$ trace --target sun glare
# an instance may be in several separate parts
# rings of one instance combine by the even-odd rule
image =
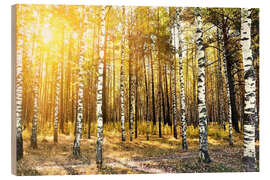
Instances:
[[[44,24],[44,27],[42,31],[43,40],[45,44],[48,44],[52,39],[52,33],[50,27],[50,25],[48,24]]]

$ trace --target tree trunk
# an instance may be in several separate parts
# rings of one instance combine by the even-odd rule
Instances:
[[[122,10],[122,25],[121,23],[122,28],[122,32],[121,47],[121,61],[120,78],[120,106],[121,118],[120,116],[121,122],[121,133],[122,141],[125,141],[125,110],[124,93],[124,58],[125,52],[124,54],[125,42],[125,8],[123,5]]]
[[[150,107],[149,102],[149,94],[148,85],[146,65],[145,66],[146,62],[143,58],[144,72],[145,86],[146,102],[146,137],[148,141],[149,139],[149,130],[150,132],[149,126],[150,114],[149,105]],[[150,77],[149,70],[148,71],[148,78]],[[149,63],[149,58],[148,61]]]
[[[202,26],[200,9],[196,7],[195,12],[195,19],[197,28],[196,31],[196,39],[198,63],[198,68],[199,66],[198,73],[198,101],[199,121],[199,156],[200,160],[206,163],[207,163],[211,162],[210,157],[208,153],[208,131],[207,116],[206,111],[207,113],[205,98],[205,59],[203,43],[203,39]]]
[[[137,129],[138,131],[138,71],[137,67],[138,59],[138,51],[136,55],[137,57],[136,56],[135,69],[135,79],[136,77],[135,84],[135,139],[137,138],[138,134]]]
[[[153,124],[153,128],[155,128],[156,124],[156,116],[155,101],[155,96],[154,83],[154,79],[153,64],[152,50],[151,45],[151,37],[149,32],[148,39],[149,42],[148,43],[149,52],[151,68],[151,74],[152,88],[151,86],[152,94],[152,108]],[[148,30],[149,28],[149,11],[148,13]]]
[[[226,50],[225,45],[225,41],[222,42],[223,50],[223,55],[224,65],[225,81],[227,94],[228,108],[228,115],[229,131],[229,145],[232,146],[233,146],[232,131],[232,110],[233,108],[231,106],[231,98],[232,100],[231,96],[232,94],[230,93],[229,82],[228,75],[227,62],[225,48]],[[224,36],[223,37],[224,39]]]
[[[171,80],[172,78],[170,85],[171,83],[172,88],[171,92],[172,96],[172,106],[173,122],[173,130],[174,138],[177,139],[177,107],[176,90],[176,84],[175,67],[175,61],[176,57],[174,54],[173,61],[171,63]],[[172,35],[174,38],[175,36],[175,29],[176,28],[172,27],[173,30]],[[173,45],[175,46],[175,41]]]
[[[58,125],[59,109],[59,101],[60,85],[60,77],[61,79],[60,72],[61,68],[60,66],[60,62],[58,62],[57,65],[57,75],[56,86],[55,99],[55,103],[54,120],[54,143],[57,143],[58,141]]]
[[[180,16],[181,10],[178,8],[176,12],[176,22],[177,30],[178,34],[177,34],[179,42],[178,43],[178,53],[177,53],[179,57],[179,67],[180,85],[180,106],[181,108],[180,112],[182,131],[182,149],[187,152],[188,148],[186,136],[186,101],[184,87],[183,67],[182,50],[182,41]]]
[[[244,67],[245,91],[245,98],[244,121],[244,154],[243,159],[244,167],[245,171],[256,171],[256,167],[255,160],[256,162],[255,141],[255,133],[256,111],[256,81],[252,55],[251,44],[251,9],[242,8],[241,11],[242,18],[241,27],[241,40],[243,60]]]
[[[219,28],[217,28],[217,40],[218,38],[217,44],[218,50],[217,54],[218,62],[218,80],[217,84],[218,92],[219,96],[218,97],[220,104],[219,108],[218,109],[219,116],[222,126],[223,124],[224,130],[226,129],[225,122],[225,117],[224,94],[224,90],[223,86],[224,82],[223,83],[222,68],[221,61],[220,44],[220,35]],[[227,116],[230,118],[231,116],[232,115]],[[231,121],[230,119],[229,121]]]
[[[101,15],[101,22],[100,29],[101,27],[100,42],[99,46],[100,48],[99,55],[100,59],[99,60],[98,71],[98,75],[97,94],[96,108],[97,128],[97,135],[96,154],[96,159],[97,167],[100,168],[102,167],[102,154],[103,134],[103,118],[102,107],[103,101],[102,97],[103,89],[103,80],[104,60],[104,54],[105,48],[104,50],[105,37],[104,39],[105,33],[105,6],[102,6]]]
[[[17,161],[23,158],[23,147],[22,128],[22,115],[23,95],[23,73],[22,69],[23,65],[22,59],[23,61],[23,32],[22,25],[23,27],[23,22],[20,23],[22,24],[17,24],[16,28],[17,30],[17,39],[16,58],[16,83],[15,87],[16,87],[15,93],[16,103],[16,159]],[[23,9],[22,5],[16,5],[20,8],[17,9],[18,11],[21,15],[23,18]]]
[[[37,149],[37,124],[39,112],[39,104],[38,100],[39,96],[39,78],[40,70],[39,65],[40,67],[39,61],[36,57],[35,62],[35,75],[33,85],[33,93],[34,97],[33,104],[33,112],[32,127],[31,142],[31,146],[33,149]]]
[[[108,108],[107,107],[107,94],[108,90],[107,85],[107,51],[106,53],[107,49],[108,33],[107,34],[108,30],[108,24],[106,24],[105,26],[104,39],[105,37],[104,44],[104,60],[103,64],[104,62],[103,77],[103,98],[102,98],[103,100],[102,104],[103,118],[103,122],[106,123],[108,121],[107,116],[108,118],[107,112]],[[106,18],[105,16],[105,20],[106,22]]]
[[[134,56],[134,51],[130,49],[134,48],[134,41],[132,38],[134,37],[133,32],[132,30],[131,32],[131,26],[133,25],[132,18],[133,14],[132,16],[133,10],[131,6],[130,12],[131,20],[129,26],[129,50],[130,48],[129,57],[129,113],[130,137],[130,141],[134,140],[133,139],[133,127],[135,115],[135,82],[136,84],[135,68],[134,63],[136,62]]]
[[[169,124],[167,125],[172,126],[170,113],[170,108],[171,110],[170,103],[168,86],[167,73],[167,65],[164,66],[165,77],[165,81],[166,97],[166,108],[167,106],[166,113],[167,111],[166,118],[166,123],[164,124]]]
[[[229,55],[229,51],[227,46],[228,42],[227,32],[226,28],[227,29],[226,25],[224,22],[224,17],[222,22],[223,26],[222,30],[223,36],[224,49],[226,65],[226,69],[227,73],[226,73],[228,80],[229,89],[230,97],[231,108],[232,122],[233,126],[235,130],[235,131],[239,133],[238,117],[236,109],[235,98],[235,93],[233,77],[231,71],[232,73],[233,64],[232,60]]]
[[[83,108],[84,110],[83,103],[84,90],[83,71],[83,66],[84,58],[86,51],[87,43],[86,45],[87,30],[86,32],[88,17],[88,13],[89,9],[87,8],[85,8],[84,13],[84,24],[83,24],[81,37],[80,46],[79,66],[79,73],[78,80],[79,78],[78,89],[77,108],[77,112],[76,125],[75,130],[76,128],[75,135],[73,150],[73,154],[75,157],[79,157],[80,155],[80,141],[82,133],[83,113]]]
[[[157,35],[157,42],[158,56],[157,54],[158,58],[158,67],[159,71],[158,74],[159,72],[158,82],[159,80],[158,85],[158,91],[159,105],[158,109],[159,117],[159,136],[161,139],[162,135],[162,122],[164,117],[163,116],[162,109],[164,108],[162,104],[162,79],[161,66],[160,47],[160,39],[159,30],[160,32],[159,28],[160,24],[159,17],[159,8],[157,9],[158,13],[158,20],[157,24],[158,22],[157,32],[158,30]]]

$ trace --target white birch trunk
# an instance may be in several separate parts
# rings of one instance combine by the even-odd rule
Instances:
[[[57,75],[56,86],[55,103],[54,121],[54,143],[57,143],[58,141],[58,126],[59,110],[59,100],[60,88],[61,72],[60,74],[61,69],[61,65],[59,61],[57,64]]]
[[[176,47],[178,50],[177,54],[178,54],[179,59],[179,63],[180,89],[180,105],[181,109],[180,110],[180,114],[182,130],[182,147],[184,151],[188,150],[188,148],[186,136],[186,108],[185,103],[186,101],[185,96],[184,85],[183,68],[182,49],[182,42],[181,21],[180,17],[181,11],[178,7],[177,9],[176,14],[176,22],[178,42],[178,47]]]
[[[251,9],[242,8],[241,11],[241,40],[244,69],[245,89],[245,97],[244,120],[244,153],[243,160],[245,171],[256,171],[256,167],[255,163],[256,161],[255,146],[255,133],[256,111],[256,83],[255,72],[253,64],[253,60],[251,46]]]
[[[17,32],[16,36],[17,40],[16,51],[16,88],[15,92],[16,104],[16,159],[17,161],[23,158],[23,147],[22,128],[22,111],[23,97],[22,99],[23,91],[23,77],[22,70],[23,50],[23,30],[22,25],[23,27],[23,22],[21,19],[21,24],[19,24],[18,19],[15,20],[17,21],[16,28]],[[22,14],[21,18],[23,19],[23,9],[22,5],[17,5],[17,8],[16,13],[20,13]]]
[[[198,101],[199,121],[199,157],[203,162],[207,163],[211,162],[210,157],[208,153],[208,129],[207,114],[205,96],[205,59],[203,43],[203,37],[201,17],[200,8],[196,8],[195,11],[195,18],[197,28],[196,31],[196,43],[197,47],[198,67],[199,65],[198,74]]]
[[[76,157],[80,156],[80,142],[82,131],[83,111],[83,93],[84,89],[83,74],[83,68],[84,56],[86,52],[86,43],[87,31],[88,19],[88,15],[89,9],[86,7],[84,10],[84,15],[82,33],[82,38],[80,42],[80,48],[79,67],[79,71],[78,82],[79,80],[78,88],[77,113],[75,137],[74,142],[73,151],[73,155]]]
[[[104,55],[105,30],[105,6],[102,6],[101,15],[101,24],[100,26],[101,30],[99,48],[100,46],[99,56],[98,75],[97,94],[97,105],[96,109],[97,127],[97,135],[96,154],[96,160],[97,166],[99,169],[102,165],[102,153],[103,133],[103,122],[102,103],[103,81]]]
[[[171,65],[171,69],[172,85],[172,105],[173,121],[173,130],[174,138],[178,139],[177,138],[177,121],[176,123],[177,119],[177,106],[176,91],[176,87],[175,70],[175,63],[174,65],[175,61],[173,60],[172,59]],[[171,32],[171,36],[174,37],[175,37],[175,29],[173,25],[171,28],[172,31],[173,29],[173,32]],[[173,42],[170,43],[174,46],[175,46],[175,38],[172,38]]]
[[[122,11],[122,31],[121,48],[121,61],[120,78],[120,103],[121,125],[121,129],[122,141],[125,141],[125,110],[124,93],[124,56],[125,38],[125,8],[123,5],[122,9],[123,13]]]
[[[132,52],[132,54],[133,55],[129,56],[130,66],[128,67],[132,68],[130,70],[130,80],[129,94],[130,98],[129,107],[129,112],[130,130],[130,141],[134,140],[133,139],[133,126],[135,118],[135,86],[136,80],[135,69],[135,65],[134,65],[136,62]],[[133,7],[132,6],[130,10],[131,12],[131,17],[133,12]],[[128,33],[132,34],[130,35],[133,36],[133,32],[132,31]],[[131,42],[131,47],[133,44],[133,42]],[[130,26],[132,25],[131,23]]]

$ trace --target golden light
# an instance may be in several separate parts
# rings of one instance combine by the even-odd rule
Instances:
[[[44,28],[42,30],[43,41],[46,45],[47,44],[52,40],[52,33],[50,28],[50,24],[44,24]]]
[[[78,35],[75,31],[72,36],[73,39],[77,39]]]

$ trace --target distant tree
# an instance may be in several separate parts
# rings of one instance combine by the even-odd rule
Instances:
[[[56,85],[55,102],[54,120],[54,143],[57,143],[58,141],[58,126],[59,110],[59,101],[60,85],[60,80],[61,76],[60,72],[61,68],[60,63],[57,63],[57,74]]]
[[[40,80],[39,82],[40,74],[40,59],[38,58],[36,58],[36,54],[34,53],[33,52],[32,58],[34,59],[35,65],[33,85],[33,107],[33,111],[32,126],[31,143],[31,147],[34,149],[38,148],[37,147],[37,127],[39,112],[39,88]],[[41,35],[40,34],[38,29],[40,25],[40,14],[38,14],[37,17],[37,23],[34,34],[35,34],[35,36]],[[37,45],[37,42],[34,42],[34,47],[38,46]]]
[[[86,44],[87,30],[86,32],[87,26],[89,13],[89,9],[87,6],[84,8],[83,15],[83,22],[81,35],[80,48],[79,55],[80,53],[79,60],[79,64],[78,87],[77,109],[77,114],[75,132],[75,136],[73,150],[73,154],[76,158],[77,157],[80,155],[80,141],[82,133],[83,109],[84,109],[83,105],[83,101],[84,93],[83,95],[84,90],[83,69],[83,64],[85,60],[86,47],[87,45]]]

